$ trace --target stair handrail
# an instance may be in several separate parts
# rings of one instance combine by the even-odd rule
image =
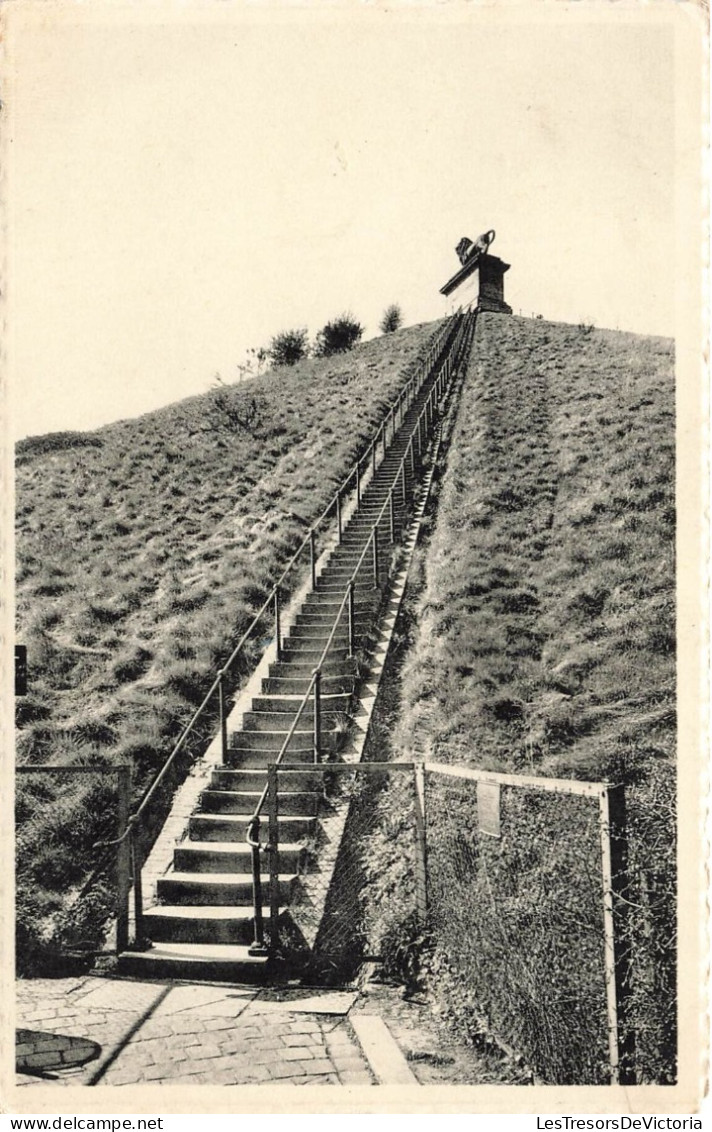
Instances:
[[[406,449],[390,486],[385,500],[372,526],[361,554],[346,584],[345,592],[333,622],[330,634],[311,676],[295,717],[274,762],[274,766],[281,765],[310,697],[315,693],[315,717],[318,717],[318,699],[323,665],[330,649],[347,602],[352,602],[356,579],[371,544],[377,545],[378,529],[386,510],[390,507],[394,491],[401,476],[405,474],[405,465],[412,448],[414,435],[430,408],[430,403],[437,388],[437,377],[426,402],[414,423]],[[246,835],[246,842],[250,848],[253,877],[254,940],[249,953],[256,956],[268,953],[264,939],[264,925],[262,908],[260,854],[261,849],[260,834],[261,814],[269,792],[269,780],[262,791],[249,820]],[[464,318],[458,326],[458,331],[452,341],[452,352],[457,354],[464,334],[465,323]],[[315,735],[315,762],[319,744],[319,736]],[[376,564],[374,585],[378,587],[378,569]],[[447,359],[440,371],[439,378],[446,367]],[[353,644],[350,625],[350,649]]]
[[[417,370],[401,389],[364,454],[360,456],[322,514],[310,528],[307,535],[285,567],[265,600],[226,661],[218,671],[208,691],[182,731],[171,752],[134,811],[129,817],[123,832],[118,838],[96,842],[94,848],[118,846],[129,838],[131,847],[134,887],[135,913],[135,930],[138,943],[143,940],[141,879],[142,865],[136,841],[136,835],[145,812],[215,693],[219,695],[221,737],[224,756],[227,750],[227,734],[225,700],[225,681],[230,669],[259,622],[274,602],[275,618],[279,626],[279,589],[308,544],[311,550],[312,581],[315,577],[314,534],[336,503],[340,515],[340,495],[355,474],[357,478],[357,493],[360,502],[360,470],[362,462],[371,455],[375,473],[376,449],[378,438],[390,417],[401,409],[403,399],[409,397],[412,404],[430,372],[440,358],[445,347],[455,346],[459,339],[463,323],[462,312],[458,312],[445,321],[430,344],[424,360],[419,363]],[[308,697],[308,693],[300,708],[300,716]],[[412,394],[412,386],[417,382],[416,392]],[[279,655],[279,631],[277,637],[277,650]],[[343,613],[343,600],[338,617]],[[395,426],[391,438],[391,444],[395,436]],[[372,533],[361,558],[372,538]],[[383,509],[376,523],[382,518]],[[384,434],[384,456],[386,450]]]

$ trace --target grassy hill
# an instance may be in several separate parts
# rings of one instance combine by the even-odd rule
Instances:
[[[432,760],[527,774],[625,783],[628,801],[632,888],[628,944],[635,966],[630,1018],[639,1033],[638,1063],[647,1080],[668,1080],[674,1071],[674,787],[675,781],[674,400],[673,349],[670,340],[487,314],[481,316],[427,550],[413,643],[402,672],[402,697],[395,749],[405,757],[415,750]],[[468,994],[467,981],[443,979],[448,945],[444,929],[435,981],[446,1009],[458,1012]],[[557,849],[552,843],[548,867],[555,865]]]
[[[364,447],[437,324],[415,326],[359,346],[349,353],[275,370],[243,386],[220,388],[134,420],[121,421],[88,434],[60,433],[23,440],[17,448],[17,640],[28,646],[29,694],[17,701],[18,763],[107,765],[130,761],[137,794],[150,781],[212,681],[215,672],[266,597],[277,576]],[[113,835],[114,796],[109,779],[55,780],[20,777],[17,794],[20,953],[27,959],[60,911],[68,888],[80,883],[95,859],[90,846],[100,836]],[[250,660],[262,650],[257,642]]]

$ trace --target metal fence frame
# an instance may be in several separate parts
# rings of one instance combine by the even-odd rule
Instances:
[[[127,763],[110,766],[41,765],[20,765],[15,768],[15,774],[38,774],[117,775],[117,837],[115,858],[116,862],[116,897],[115,906],[116,928],[116,954],[127,948],[129,935],[129,897],[131,881],[131,858],[129,842],[123,836],[128,826],[131,797],[132,769]],[[103,865],[103,860],[89,875],[80,892],[80,898],[84,895]]]
[[[611,1084],[632,1084],[633,1036],[625,1025],[625,999],[629,976],[629,960],[621,945],[623,935],[621,921],[625,904],[627,851],[624,786],[607,783],[518,775],[426,762],[416,769],[416,780],[422,803],[422,821],[424,830],[427,801],[424,779],[425,772],[473,782],[478,792],[483,785],[504,786],[562,794],[589,797],[598,804],[598,821],[600,838],[604,956],[609,1057]],[[427,856],[422,859],[421,900],[420,906],[427,915]],[[424,851],[427,855],[427,845],[423,837]]]

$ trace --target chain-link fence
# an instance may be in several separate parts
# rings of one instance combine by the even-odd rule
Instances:
[[[106,929],[115,933],[111,942],[118,950],[126,946],[128,925],[129,863],[126,847],[87,848],[84,837],[87,824],[99,834],[114,839],[125,827],[130,802],[131,774],[128,766],[72,765],[17,766],[16,771],[15,811],[16,823],[16,949],[18,973],[27,976],[52,971],[59,973],[68,970],[78,957],[89,957],[106,946]]]
[[[301,953],[311,974],[322,979],[339,981],[352,975],[366,958],[380,955],[394,943],[388,938],[401,930],[403,922],[416,916],[416,842],[414,838],[416,798],[412,764],[336,763],[308,767],[280,766],[276,772],[276,808],[272,792],[267,798],[270,812],[270,866],[273,877],[292,877],[288,916],[279,919],[278,937],[272,940],[278,951],[289,954],[292,961]],[[310,809],[309,830],[297,845],[290,844],[291,830],[289,816],[297,807]]]

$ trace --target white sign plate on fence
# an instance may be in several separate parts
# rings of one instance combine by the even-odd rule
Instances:
[[[501,837],[500,820],[500,784],[495,782],[477,781],[477,807],[479,832],[496,837]]]

